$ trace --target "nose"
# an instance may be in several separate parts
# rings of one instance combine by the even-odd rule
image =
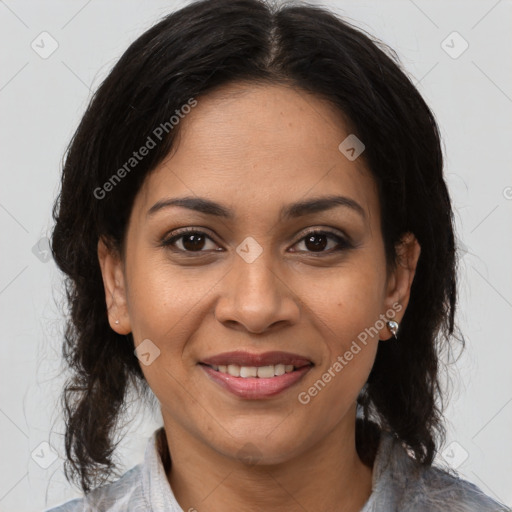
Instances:
[[[300,317],[300,303],[292,288],[279,273],[278,265],[271,261],[271,257],[265,257],[265,250],[262,255],[250,264],[236,254],[232,268],[222,281],[222,286],[220,297],[215,306],[215,318],[228,327],[253,333],[261,333],[297,323]]]

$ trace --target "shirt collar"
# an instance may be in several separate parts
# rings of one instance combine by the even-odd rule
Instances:
[[[142,484],[144,496],[147,503],[148,510],[153,511],[183,512],[175,497],[169,484],[157,446],[157,440],[159,433],[163,428],[163,426],[154,432],[150,438],[146,447],[144,459],[144,469],[142,477],[143,479]]]

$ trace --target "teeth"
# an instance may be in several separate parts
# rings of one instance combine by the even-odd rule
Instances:
[[[258,375],[258,368],[254,367],[247,367],[244,366],[240,367],[240,377],[246,378],[249,377],[257,377]]]
[[[274,377],[275,372],[273,364],[269,366],[265,366],[257,368],[257,376],[261,378],[267,378]]]
[[[285,365],[281,364],[277,364],[279,365],[275,365],[274,370],[274,375],[279,376],[284,374],[285,372]]]
[[[252,377],[265,378],[270,378],[276,376],[280,376],[294,371],[294,366],[281,364],[256,367],[250,367],[231,364],[232,365],[210,365],[213,369],[222,373],[226,373],[232,376],[246,378]]]
[[[240,376],[240,366],[236,365],[228,365],[227,368],[227,372],[228,374],[233,376],[238,377]]]

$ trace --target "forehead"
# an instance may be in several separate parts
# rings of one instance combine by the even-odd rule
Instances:
[[[358,202],[367,212],[369,219],[378,213],[378,199],[374,181],[362,158],[351,161],[339,150],[339,146],[351,133],[341,113],[329,102],[300,90],[278,85],[232,84],[197,99],[197,106],[180,120],[179,135],[169,157],[156,168],[146,179],[136,205],[145,212],[156,202],[166,197],[197,195],[223,203],[242,216],[250,211],[279,211],[284,203],[329,194],[343,194]]]

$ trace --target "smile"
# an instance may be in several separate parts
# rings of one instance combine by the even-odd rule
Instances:
[[[258,400],[267,399],[282,394],[303,379],[306,374],[315,366],[311,363],[299,366],[280,364],[260,366],[242,366],[234,364],[224,365],[210,365],[199,362],[199,366],[216,388],[240,398],[248,400]]]
[[[299,369],[299,367],[295,367],[294,365],[282,364],[262,366],[257,367],[255,366],[241,366],[234,364],[230,364],[228,365],[208,365],[214,370],[221,373],[230,375],[234,377],[247,378],[272,378],[281,376]]]

